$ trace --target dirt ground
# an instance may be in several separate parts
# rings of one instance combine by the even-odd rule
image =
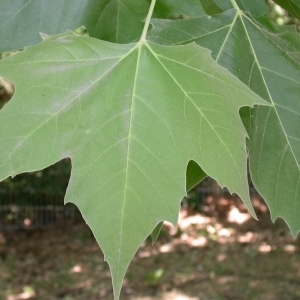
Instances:
[[[151,240],[147,239],[135,256],[128,270],[124,281],[121,299],[150,300],[158,299],[169,300],[220,300],[224,299],[237,300],[255,299],[271,300],[284,299],[293,300],[300,299],[300,240],[292,237],[285,223],[279,219],[273,225],[266,207],[257,199],[253,200],[260,222],[255,221],[240,203],[236,206],[225,198],[220,200],[207,208],[205,213],[195,213],[185,210],[181,210],[178,228],[165,224],[156,244],[152,247]],[[82,221],[75,223],[54,224],[45,230],[0,232],[0,299],[7,300],[35,299],[48,300],[56,299],[71,300],[83,300],[113,299],[110,274],[108,266],[103,260],[103,256],[88,227]]]

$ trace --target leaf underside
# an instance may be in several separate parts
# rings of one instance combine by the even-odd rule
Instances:
[[[74,30],[80,26],[86,26],[90,36],[111,42],[124,43],[130,43],[139,39],[144,25],[144,20],[149,8],[150,0],[99,0],[73,0],[71,5],[68,0],[21,0],[17,1],[1,0],[0,5],[0,35],[1,39],[0,48],[0,52],[21,49],[27,46],[33,45],[41,41],[40,32],[50,35],[58,34],[67,30]],[[155,17],[160,18],[167,18],[173,14],[182,14],[195,17],[206,14],[198,0],[187,0],[183,1],[163,0],[157,0],[154,13]]]
[[[16,90],[13,99],[0,111],[0,137],[1,141],[0,162],[0,180],[19,173],[42,169],[66,157],[70,157],[72,162],[72,172],[65,199],[76,204],[93,232],[111,268],[115,297],[118,299],[123,278],[129,263],[141,243],[161,221],[167,220],[176,225],[180,201],[186,193],[185,174],[188,163],[192,160],[198,164],[203,172],[240,196],[254,215],[248,194],[247,171],[246,133],[239,115],[240,107],[266,103],[236,78],[214,61],[207,50],[193,44],[182,46],[164,46],[145,41],[126,45],[114,44],[67,32],[56,36],[43,36],[44,41],[0,62],[0,74],[15,85]]]
[[[268,15],[269,11],[265,1],[257,0],[250,0],[252,1],[244,0],[200,0],[201,3],[204,8],[209,8],[207,9],[206,10],[207,14],[212,15],[216,14],[233,9],[235,4],[241,10],[251,13],[252,16],[257,17],[258,17],[262,15]],[[198,17],[200,16],[199,14]]]
[[[277,217],[282,217],[290,227],[295,237],[300,229],[300,197],[300,134],[299,127],[300,103],[299,99],[300,91],[300,39],[293,27],[286,26],[282,28],[274,25],[268,19],[261,17],[256,21],[246,14],[239,10],[231,10],[222,14],[210,17],[205,16],[188,20],[173,21],[159,20],[152,20],[153,27],[149,34],[149,39],[158,43],[168,45],[182,44],[194,42],[211,50],[214,59],[251,88],[255,92],[270,103],[271,107],[258,106],[253,109],[243,109],[243,121],[247,128],[250,139],[247,144],[249,152],[250,168],[253,183],[268,204],[274,221]]]
[[[20,49],[37,43],[41,41],[40,32],[50,35],[56,34],[64,32],[68,29],[74,30],[80,26],[86,26],[90,36],[113,42],[126,43],[139,39],[144,25],[144,19],[149,9],[149,2],[145,0],[134,1],[130,0],[89,0],[85,1],[77,0],[73,0],[71,6],[69,0],[24,0],[16,1],[2,0],[0,3],[0,33],[1,39],[0,48],[0,52],[16,49]]]

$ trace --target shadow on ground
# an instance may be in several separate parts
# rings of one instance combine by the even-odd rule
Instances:
[[[121,299],[152,300],[156,299],[171,300],[220,300],[224,299],[237,300],[256,299],[273,300],[289,299],[293,300],[300,299],[300,242],[292,237],[285,223],[278,219],[274,225],[270,220],[269,213],[265,205],[258,199],[253,200],[260,222],[255,221],[246,211],[240,202],[234,205],[229,199],[208,199],[209,206],[214,208],[201,214],[185,210],[181,210],[178,228],[165,224],[157,242],[152,247],[151,240],[147,239],[135,256],[128,270],[124,281]],[[9,300],[34,299],[46,300],[57,299],[70,300],[89,299],[93,300],[102,299],[113,300],[109,268],[103,260],[102,252],[97,245],[89,228],[82,222],[55,224],[45,230],[0,232],[0,299]]]

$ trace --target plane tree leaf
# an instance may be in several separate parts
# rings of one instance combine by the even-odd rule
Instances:
[[[153,246],[156,241],[161,231],[163,225],[163,221],[159,223],[154,229],[151,234],[151,235],[152,244]]]
[[[154,11],[153,16],[153,17],[160,18],[168,18],[174,14],[185,15],[191,17],[197,17],[202,15],[206,15],[206,13],[201,4],[199,0],[187,0],[183,1],[165,0],[157,0]]]
[[[254,0],[250,1],[246,0],[237,0],[233,1],[233,0],[230,2],[234,3],[235,1],[239,9],[244,11],[245,12],[250,12],[252,16],[257,17],[261,16],[262,15],[267,15],[269,14],[269,10],[264,0]],[[221,0],[216,0],[219,1]]]
[[[138,40],[142,32],[145,17],[149,9],[150,0],[141,0],[137,1],[133,0],[89,0],[83,1],[75,0],[71,1],[63,0],[24,0],[14,1],[4,0],[0,2],[0,33],[1,39],[0,48],[0,52],[24,48],[26,46],[35,44],[41,41],[40,32],[50,35],[61,33],[69,29],[74,30],[80,26],[86,26],[90,36],[108,41],[120,43],[128,43]],[[158,0],[156,6],[154,15],[159,18],[167,18],[172,14],[181,14],[194,17],[206,14],[198,0],[175,1],[171,0]]]
[[[205,173],[197,163],[191,160],[188,164],[187,166],[186,177],[186,191],[188,192],[208,176]]]
[[[208,15],[212,15],[222,13],[224,10],[219,7],[213,0],[200,0],[201,3],[204,9]],[[231,7],[231,5],[229,9],[233,8]],[[199,17],[198,15],[197,17]]]
[[[115,44],[68,32],[55,36],[43,36],[43,42],[0,61],[0,75],[13,83],[16,90],[12,100],[0,111],[0,180],[19,173],[42,169],[66,157],[71,157],[72,171],[65,199],[76,204],[90,227],[103,251],[112,273],[115,297],[118,298],[123,277],[130,261],[142,242],[161,221],[167,220],[176,225],[180,201],[186,193],[186,168],[191,159],[200,166],[204,173],[213,178],[243,199],[250,211],[254,214],[249,198],[246,166],[247,162],[246,141],[247,134],[239,115],[240,107],[267,103],[214,61],[207,50],[195,44],[180,46],[166,46],[158,45],[141,38],[139,42],[131,44]]]
[[[262,15],[268,15],[269,11],[267,6],[264,0],[250,0],[252,1],[246,0],[200,0],[207,13],[212,15],[215,14],[232,9],[233,8],[237,8],[242,10],[246,12],[250,12],[254,17],[258,17]]]
[[[193,42],[211,49],[213,58],[237,77],[263,98],[271,103],[272,107],[256,107],[250,111],[243,111],[244,121],[247,125],[250,138],[248,142],[248,147],[250,158],[250,169],[253,182],[255,186],[269,206],[273,220],[281,216],[289,225],[294,235],[300,231],[300,220],[297,216],[300,212],[300,174],[299,170],[300,154],[300,121],[299,117],[300,113],[300,39],[293,27],[278,27],[265,18],[258,18],[259,22],[255,20],[237,8],[216,16],[174,21],[162,20],[152,20],[153,28],[149,34],[149,39],[162,44],[174,45]],[[175,35],[175,31],[181,33]]]
[[[293,16],[299,20],[300,20],[300,0],[275,0],[273,1],[282,7],[287,11]]]
[[[65,0],[22,0],[16,1],[2,0],[0,3],[0,33],[1,39],[0,48],[0,52],[16,49],[24,48],[26,46],[35,44],[41,41],[39,31],[48,34],[55,34],[63,32],[69,29],[75,30],[78,26],[86,26],[90,36],[113,42],[126,43],[136,40],[140,37],[144,24],[144,20],[150,7],[148,1],[144,0],[134,1],[136,0],[85,0],[87,1],[75,0],[71,1]]]

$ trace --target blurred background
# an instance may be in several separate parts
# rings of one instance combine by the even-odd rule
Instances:
[[[172,300],[267,299],[300,299],[300,242],[292,237],[288,228],[282,220],[276,220],[275,224],[271,222],[268,208],[250,183],[250,195],[260,222],[253,219],[239,198],[220,188],[216,182],[208,178],[197,186],[183,199],[177,229],[165,222],[156,242],[153,246],[150,236],[143,244],[133,259],[124,281],[121,299],[151,300],[158,299]],[[65,159],[41,171],[16,176],[0,183],[0,299],[7,300],[34,299],[62,299],[66,300],[85,299],[113,299],[111,280],[108,265],[104,262],[102,253],[76,206],[70,203],[64,206],[63,199],[70,175],[71,163],[69,159]],[[278,24],[300,24],[286,12],[269,0],[271,18]],[[0,109],[12,98],[14,90],[12,85],[0,78]],[[1,54],[0,59],[10,55],[10,52]]]

